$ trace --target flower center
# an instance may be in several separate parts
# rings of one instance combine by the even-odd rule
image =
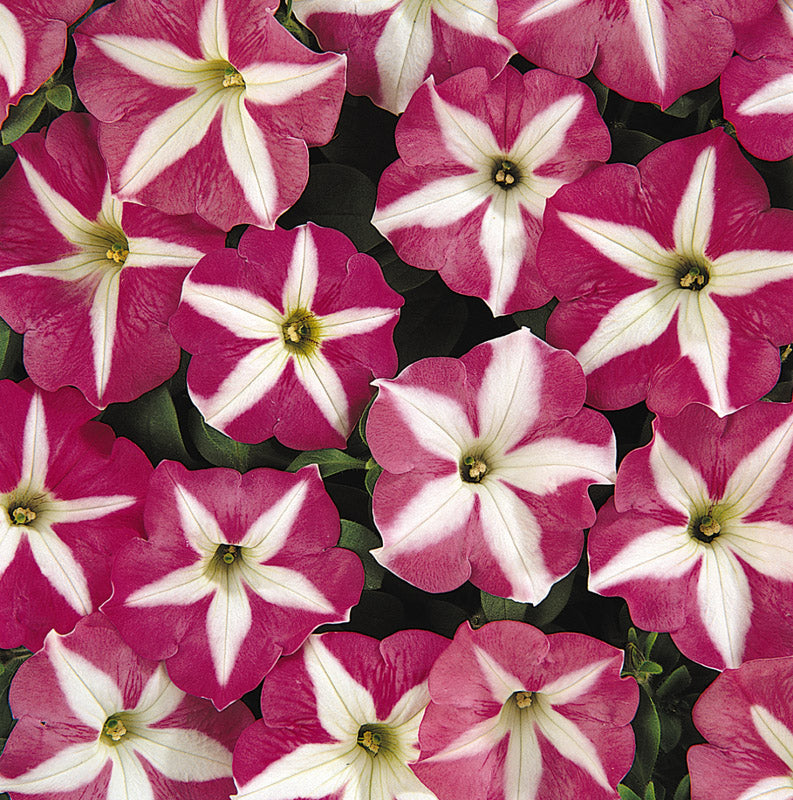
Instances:
[[[218,546],[214,557],[220,562],[228,566],[233,564],[241,559],[242,555],[242,549],[239,545],[229,544],[222,544]]]
[[[389,740],[387,727],[383,725],[366,724],[360,727],[357,738],[357,744],[361,747],[373,757],[377,756],[382,751],[388,752],[389,748]]]
[[[30,508],[22,506],[18,506],[8,510],[11,520],[14,525],[27,525],[34,520],[37,516],[36,512]]]
[[[319,321],[312,313],[304,309],[298,309],[286,319],[282,326],[282,332],[284,343],[289,350],[296,354],[310,355],[319,343]]]
[[[712,542],[721,532],[721,525],[709,512],[700,517],[699,519],[692,522],[691,529],[691,535],[696,539],[703,542],[708,543]]]
[[[470,483],[480,483],[488,471],[488,465],[481,455],[467,455],[462,460],[460,466],[460,475],[463,481]]]
[[[505,190],[509,190],[520,182],[522,175],[520,169],[514,162],[502,157],[497,159],[494,163],[492,171],[492,178],[495,184]]]
[[[224,88],[237,87],[244,87],[245,83],[243,76],[230,64],[224,67],[222,84]]]
[[[518,691],[513,694],[512,697],[517,708],[524,709],[531,706],[534,698],[534,693],[526,691]]]
[[[677,273],[679,287],[693,291],[698,291],[705,287],[709,280],[709,271],[704,261],[690,258],[685,258],[680,261]]]
[[[123,265],[129,255],[128,244],[126,240],[121,240],[112,242],[105,255],[107,259],[119,265]]]
[[[119,741],[127,734],[127,730],[122,720],[117,717],[111,716],[106,720],[101,733],[115,743]]]

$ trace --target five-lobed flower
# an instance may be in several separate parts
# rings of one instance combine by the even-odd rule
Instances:
[[[298,449],[345,447],[347,438],[371,396],[371,378],[393,375],[398,365],[392,335],[403,299],[387,285],[376,260],[358,252],[343,233],[311,224],[293,229],[266,231],[251,227],[243,234],[237,251],[217,252],[203,259],[186,280],[179,308],[169,323],[175,339],[193,356],[186,376],[191,397],[209,424],[241,442],[257,442],[274,435],[282,444]]]
[[[535,257],[546,199],[561,186],[606,161],[611,150],[607,128],[596,111],[594,95],[582,83],[538,69],[522,75],[510,65],[492,81],[483,69],[471,69],[436,86],[431,78],[417,90],[396,127],[396,142],[401,158],[385,170],[379,184],[373,224],[390,240],[402,259],[415,266],[439,270],[442,278],[455,291],[484,298],[495,316],[541,306],[553,296],[537,272]]]
[[[119,800],[227,800],[232,787],[232,750],[240,734],[253,717],[241,701],[219,713],[206,701],[185,694],[170,681],[163,664],[139,658],[126,646],[108,620],[98,613],[80,621],[72,634],[64,637],[51,632],[42,649],[21,666],[10,688],[10,705],[17,722],[0,757],[0,790],[11,792],[14,797],[73,800],[89,798]]]
[[[234,776],[239,787],[238,800],[291,800],[296,797],[318,800],[349,800],[371,796],[383,800],[436,800],[435,795],[416,778],[408,765],[419,757],[418,730],[429,699],[427,680],[430,669],[449,641],[429,631],[401,630],[380,641],[353,632],[332,632],[310,636],[300,651],[280,660],[263,685],[261,704],[263,717],[242,734],[234,753]]]
[[[100,145],[109,167],[113,188],[120,198],[154,206],[170,213],[196,213],[225,230],[244,221],[272,229],[278,216],[298,199],[308,179],[308,145],[326,144],[333,133],[344,91],[345,56],[313,53],[296,40],[274,19],[275,0],[121,0],[99,9],[81,25],[75,36],[78,52],[74,73],[79,94],[89,111],[101,121]]]

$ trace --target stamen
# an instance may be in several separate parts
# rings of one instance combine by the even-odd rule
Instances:
[[[37,516],[36,512],[29,508],[19,506],[9,513],[13,524],[18,525],[26,525],[35,520]]]
[[[484,476],[488,471],[487,463],[479,456],[472,456],[470,455],[463,458],[460,469],[460,473],[463,480],[467,482],[480,482]]]
[[[119,719],[111,717],[104,723],[102,733],[108,737],[114,742],[117,742],[128,732],[123,722]]]
[[[530,707],[533,701],[534,692],[517,691],[514,696],[517,707],[521,709]]]
[[[111,246],[106,252],[106,258],[117,264],[124,264],[125,261],[129,254],[126,243],[116,242],[111,245]]]
[[[235,86],[245,86],[245,82],[242,75],[233,67],[229,65],[224,71],[224,77],[222,83],[223,87],[227,88]]]

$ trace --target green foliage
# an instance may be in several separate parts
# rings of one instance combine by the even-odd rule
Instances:
[[[546,626],[554,620],[565,607],[569,599],[573,584],[575,572],[571,573],[553,585],[547,597],[540,603],[535,606],[491,595],[484,591],[480,592],[482,608],[486,621],[505,620],[513,620],[525,622],[539,628]]]
[[[287,467],[287,471],[294,472],[303,467],[310,464],[318,464],[321,476],[325,478],[347,470],[360,470],[367,469],[367,462],[353,457],[342,451],[334,448],[301,452]]]
[[[58,84],[50,87],[45,93],[46,101],[60,111],[66,112],[71,110],[73,105],[73,98],[71,88],[63,84]]]
[[[375,590],[381,587],[385,570],[374,558],[369,551],[382,545],[382,541],[378,535],[364,526],[349,520],[341,519],[341,534],[338,542],[338,546],[355,552],[361,560],[364,567],[365,575],[364,590]]]
[[[16,106],[12,106],[8,116],[0,131],[0,137],[4,145],[10,144],[18,139],[31,128],[38,118],[46,103],[46,95],[40,91],[34,94],[23,96]]]

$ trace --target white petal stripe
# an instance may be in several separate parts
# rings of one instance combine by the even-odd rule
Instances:
[[[295,375],[331,427],[346,438],[349,434],[351,427],[349,404],[342,381],[328,359],[324,357],[320,349],[306,357],[298,356],[293,358]]]
[[[188,277],[183,287],[182,302],[189,305],[202,315],[221,325],[240,339],[259,340],[282,339],[283,314],[260,296],[248,291],[220,285],[200,284],[193,282]]]
[[[742,250],[726,253],[713,260],[709,285],[714,293],[720,296],[742,296],[750,293],[773,282],[793,279],[793,252],[787,251]]]
[[[199,18],[198,37],[203,55],[208,60],[216,60],[227,61],[229,56],[229,50],[228,27],[224,0],[206,0]]]
[[[5,81],[9,96],[13,97],[21,88],[24,80],[26,59],[26,45],[24,32],[12,11],[0,3],[0,75]]]
[[[325,54],[325,58],[318,63],[306,64],[283,62],[274,62],[260,63],[242,67],[242,74],[245,81],[245,98],[252,103],[271,106],[283,105],[320,86],[334,77],[334,73],[345,68],[346,62],[344,57],[333,54]]]
[[[0,775],[0,787],[4,791],[45,796],[63,792],[72,792],[88,786],[101,772],[109,757],[108,751],[98,740],[86,743],[76,744],[66,747],[39,765],[15,778]]]
[[[676,251],[687,257],[701,257],[705,255],[710,238],[714,215],[716,163],[716,147],[708,147],[700,153],[696,160],[676,214],[673,227],[673,236]]]
[[[663,5],[659,0],[629,0],[630,15],[638,36],[639,42],[648,64],[658,87],[663,91],[665,87],[667,74],[667,52],[665,15]]]
[[[285,316],[290,315],[299,309],[310,310],[315,296],[319,276],[318,253],[317,248],[310,226],[301,226],[297,230],[293,249],[282,294],[282,304]]]
[[[534,171],[554,158],[562,147],[569,131],[575,122],[584,105],[584,97],[578,93],[560,98],[533,116],[528,123],[520,132],[510,150],[510,156],[526,171]]]
[[[70,548],[47,526],[42,524],[37,527],[27,527],[26,532],[29,545],[34,559],[42,574],[52,586],[80,616],[87,616],[94,610],[85,571],[74,557]]]
[[[327,615],[334,613],[334,606],[308,578],[298,571],[279,566],[242,563],[240,567],[240,576],[251,589],[264,600],[274,605]]]
[[[206,626],[208,641],[216,678],[221,686],[227,684],[230,676],[236,664],[240,648],[251,627],[252,619],[250,604],[245,587],[238,574],[233,574],[231,570],[222,570],[221,575],[207,613]]]
[[[113,767],[107,793],[107,800],[156,800],[153,788],[140,761],[131,746],[123,742],[118,746],[111,748],[107,748],[113,761]]]
[[[173,105],[151,121],[138,138],[121,171],[119,191],[119,197],[132,199],[167,168],[183,157],[202,141],[225,96],[222,84],[210,86]]]
[[[245,199],[262,226],[268,229],[274,228],[276,216],[273,210],[278,203],[279,190],[267,143],[261,131],[245,107],[244,91],[229,93],[223,105],[221,128],[222,141],[226,158],[233,174],[240,186]]]
[[[95,387],[98,397],[101,402],[111,374],[114,346],[116,338],[119,294],[120,270],[105,271],[95,289],[89,313],[93,360],[95,373]]]
[[[770,81],[748,97],[738,106],[737,113],[751,117],[766,114],[790,114],[793,110],[793,74],[789,73]]]
[[[751,705],[750,710],[751,718],[755,728],[760,737],[768,747],[785,765],[793,774],[793,733],[783,722],[778,719],[765,707],[758,705]]]
[[[520,20],[520,24],[531,24],[558,14],[581,5],[584,0],[537,0],[523,15]]]
[[[73,713],[79,720],[99,733],[108,715],[123,708],[123,694],[113,678],[87,659],[71,650],[62,643],[62,637],[52,633],[46,639],[45,649],[56,675],[58,686]]]
[[[23,436],[21,477],[16,491],[21,495],[43,492],[46,486],[49,456],[49,447],[47,423],[43,406],[42,396],[38,390],[33,392],[25,421]]]
[[[130,739],[130,746],[164,776],[172,780],[189,783],[212,780],[232,776],[232,753],[216,740],[196,730],[167,728],[150,729],[134,726],[134,738]]]
[[[727,668],[737,668],[742,663],[746,637],[750,627],[753,604],[749,582],[744,570],[727,543],[722,544],[717,537],[711,544],[699,548],[705,553],[702,559],[697,587],[697,596],[701,620],[714,645],[724,661]]]

